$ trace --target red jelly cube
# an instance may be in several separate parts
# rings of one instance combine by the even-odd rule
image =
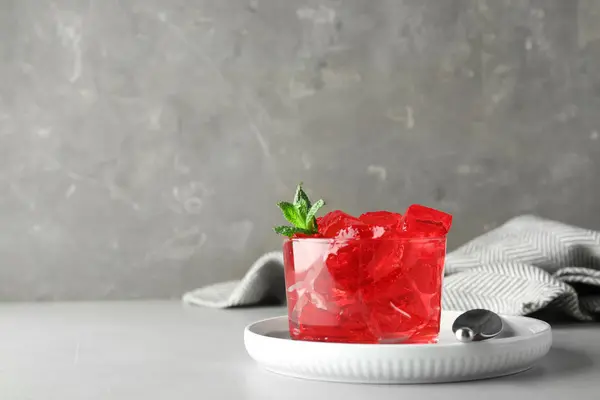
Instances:
[[[386,237],[393,236],[398,231],[400,231],[400,226],[402,219],[402,215],[400,214],[387,211],[376,211],[374,212],[369,212],[362,214],[359,218],[360,220],[369,226],[372,234],[372,238]]]
[[[411,205],[407,210],[402,219],[401,227],[403,234],[413,237],[441,237],[446,235],[450,228],[452,221],[452,215],[427,207],[420,205]]]
[[[324,217],[317,218],[318,231],[323,237],[330,238],[345,238],[362,237],[366,235],[369,230],[368,226],[363,222],[361,220],[339,210],[338,210],[327,213]]]
[[[363,266],[369,263],[377,247],[371,240],[349,239],[336,239],[331,242],[330,251],[326,258],[327,269],[335,281],[337,286],[347,292],[354,294],[359,288],[366,277]]]

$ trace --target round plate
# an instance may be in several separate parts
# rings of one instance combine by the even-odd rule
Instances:
[[[246,326],[244,338],[246,348],[250,356],[267,369],[276,373],[300,378],[342,382],[384,384],[430,383],[472,380],[490,378],[521,372],[530,368],[550,350],[552,339],[550,326],[545,322],[526,317],[502,316],[504,325],[502,335],[483,342],[461,343],[456,340],[451,330],[452,322],[462,313],[443,311],[440,336],[438,344],[354,344],[296,341],[289,338],[287,317],[271,318]]]

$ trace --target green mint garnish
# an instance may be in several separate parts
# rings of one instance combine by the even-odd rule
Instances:
[[[312,204],[307,195],[302,188],[302,182],[297,187],[293,203],[285,202],[281,202],[277,204],[286,220],[294,226],[280,226],[273,228],[276,233],[291,237],[295,234],[299,233],[308,234],[313,234],[318,233],[316,218],[315,216],[319,209],[325,205],[325,202],[321,199]]]
[[[290,237],[294,235],[294,234],[301,233],[309,234],[313,232],[311,232],[307,230],[299,228],[288,226],[276,226],[278,227],[274,227],[274,231],[279,234],[284,235]]]
[[[325,202],[321,199],[320,199],[312,205],[307,213],[306,219],[308,226],[306,227],[310,230],[318,231],[317,230],[316,220],[315,216],[319,209],[325,205]]]
[[[296,227],[304,229],[306,227],[305,220],[306,212],[303,213],[301,208],[297,204],[293,204],[288,202],[281,202],[277,204],[281,210],[286,220]]]

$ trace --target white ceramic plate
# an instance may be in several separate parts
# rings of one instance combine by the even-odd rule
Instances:
[[[526,317],[503,316],[504,328],[500,336],[483,342],[461,343],[455,339],[450,327],[460,312],[443,312],[439,342],[435,344],[352,344],[294,341],[289,338],[287,317],[271,318],[251,324],[245,330],[245,345],[250,356],[267,369],[276,373],[300,378],[343,382],[385,384],[429,383],[472,380],[496,377],[520,372],[530,368],[550,350],[552,339],[550,326],[544,322]]]

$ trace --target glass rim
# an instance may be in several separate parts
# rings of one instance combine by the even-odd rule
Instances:
[[[363,242],[416,242],[420,243],[427,242],[440,242],[448,240],[446,236],[441,236],[439,237],[425,237],[385,238],[314,238],[310,237],[304,238],[285,238],[283,243],[290,242],[296,242],[319,243],[325,244],[338,243],[346,243],[350,242],[354,243]]]

